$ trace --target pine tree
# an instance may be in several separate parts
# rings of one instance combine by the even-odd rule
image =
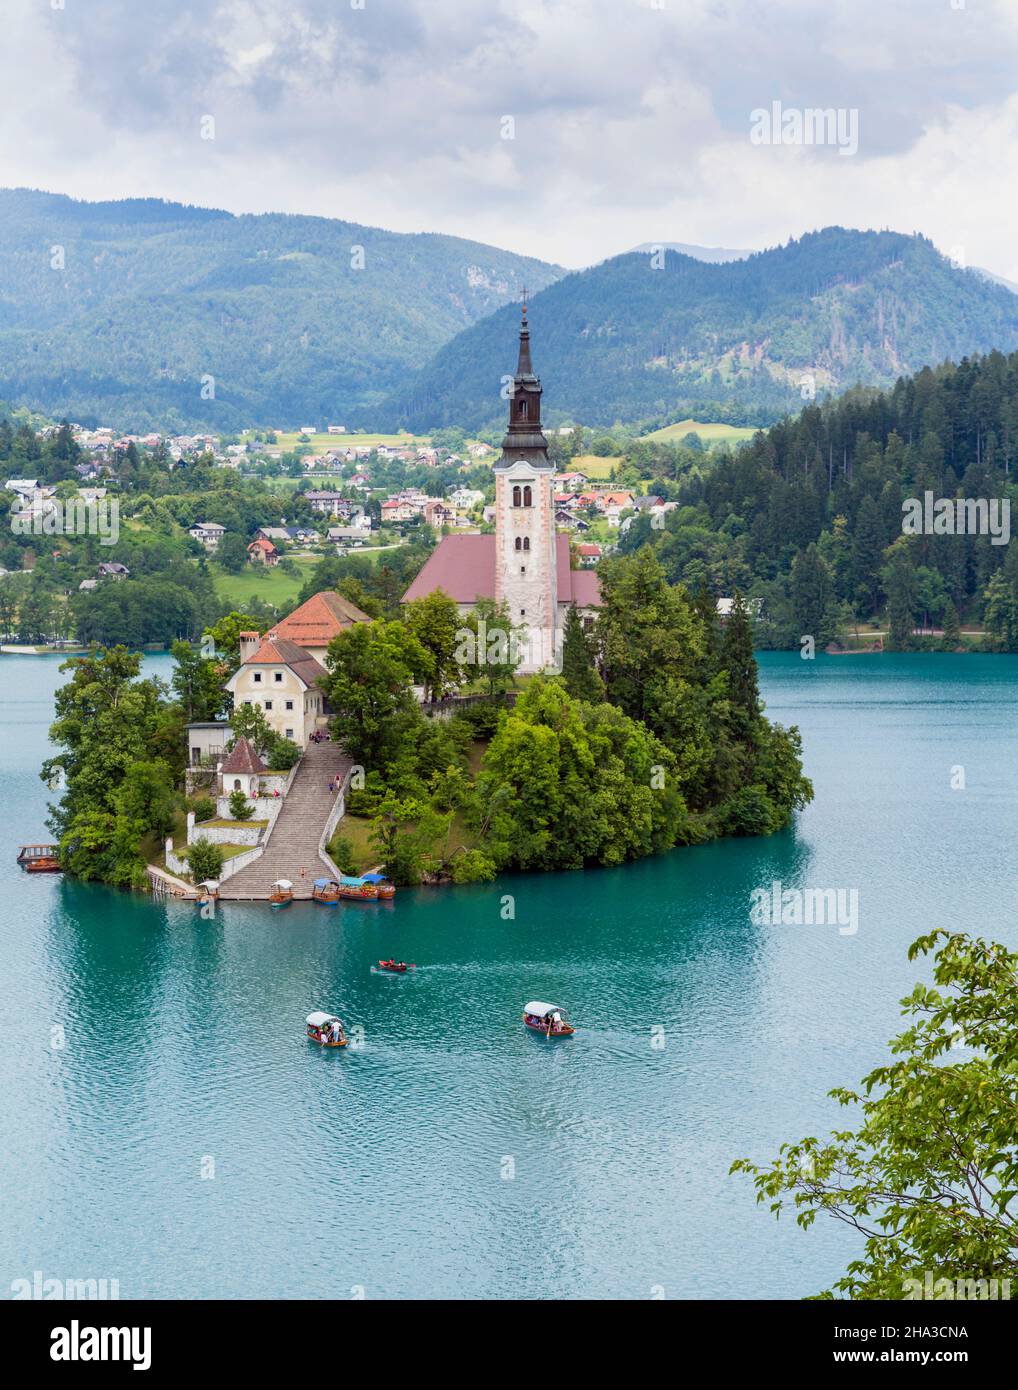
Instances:
[[[693,607],[703,623],[705,652],[703,665],[705,675],[708,679],[716,673],[719,667],[722,637],[717,615],[717,600],[702,580],[693,601]]]
[[[904,537],[888,549],[887,562],[882,572],[882,581],[887,597],[887,613],[889,632],[889,648],[901,652],[915,647],[914,630],[916,609],[918,604],[918,579],[907,542]]]
[[[731,612],[726,623],[722,645],[721,666],[727,672],[729,697],[743,732],[747,734],[760,714],[760,699],[750,617],[740,592],[736,591]]]
[[[943,639],[945,646],[952,650],[961,646],[961,631],[958,611],[953,601],[949,597],[943,610]]]
[[[570,694],[575,698],[599,703],[604,697],[604,686],[595,666],[593,643],[583,628],[582,621],[574,604],[569,606],[565,620],[562,659],[562,677]]]

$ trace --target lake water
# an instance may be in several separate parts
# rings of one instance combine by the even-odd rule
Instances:
[[[722,842],[613,870],[515,878],[467,889],[403,891],[393,908],[227,905],[209,922],[194,909],[17,870],[16,846],[45,835],[46,790],[38,779],[58,676],[58,659],[0,657],[3,823],[0,832],[0,1146],[4,1211],[0,1231],[0,1297],[15,1278],[117,1278],[122,1297],[513,1297],[703,1298],[802,1297],[830,1283],[857,1249],[856,1237],[830,1220],[805,1233],[756,1205],[748,1178],[727,1175],[734,1156],[770,1157],[780,1143],[845,1120],[824,1093],[857,1080],[885,1056],[901,999],[925,967],[907,963],[907,944],[936,925],[990,934],[1014,946],[1018,657],[818,657],[765,653],[761,681],[771,717],[800,725],[817,798],[791,831],[767,840]],[[787,887],[857,888],[859,929],[752,925],[750,891],[776,879]],[[364,1048],[323,1051],[303,1040],[304,1016],[318,1006],[364,1028]],[[521,1028],[521,1004],[536,996],[567,1006],[580,1031],[551,1044]],[[372,974],[372,963],[392,953],[419,965],[405,979]],[[515,919],[502,919],[504,894],[515,898]],[[964,768],[965,790],[951,789],[955,767]],[[55,1024],[65,1028],[65,1046],[50,1045]]]

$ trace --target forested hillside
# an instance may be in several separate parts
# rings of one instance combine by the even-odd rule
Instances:
[[[282,426],[352,420],[358,409],[379,400],[461,329],[521,294],[545,286],[561,271],[539,261],[447,235],[403,235],[327,218],[277,215],[243,216],[151,200],[91,204],[29,190],[0,190],[0,398],[84,423],[96,421],[138,431],[204,427],[226,432],[254,425]]]
[[[728,595],[738,589],[763,601],[758,636],[766,643],[796,647],[805,634],[825,645],[858,621],[881,618],[895,649],[920,645],[917,627],[942,629],[941,645],[957,646],[959,620],[985,625],[989,649],[1018,651],[1018,544],[994,544],[991,535],[903,534],[903,502],[910,498],[966,498],[1018,502],[1015,467],[1018,450],[1018,354],[993,353],[902,379],[889,391],[857,390],[777,424],[735,453],[650,486],[679,502],[657,531],[646,516],[634,519],[620,540],[623,553],[650,543],[670,580]]]
[[[545,387],[545,416],[552,424],[577,421],[596,426],[638,421],[663,424],[688,417],[760,426],[801,405],[804,389],[819,398],[857,383],[890,387],[899,375],[973,352],[1018,347],[1018,298],[976,273],[955,269],[924,237],[829,228],[783,246],[728,263],[710,264],[667,251],[658,270],[648,255],[628,254],[559,280],[533,298],[530,315],[535,367]],[[503,374],[512,370],[517,310],[509,306],[458,334],[408,386],[395,393],[380,416],[387,426],[423,429],[454,423],[473,428],[501,421],[505,409],[499,395]]]

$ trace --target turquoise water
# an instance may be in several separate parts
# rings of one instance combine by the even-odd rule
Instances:
[[[209,923],[194,910],[18,871],[16,845],[44,834],[46,790],[37,777],[58,676],[57,659],[0,657],[3,823],[0,832],[0,1145],[4,1212],[0,1228],[0,1292],[15,1278],[118,1278],[122,1297],[370,1297],[590,1297],[797,1298],[834,1279],[856,1249],[855,1236],[830,1221],[805,1234],[756,1206],[748,1179],[727,1176],[734,1156],[769,1157],[779,1143],[844,1119],[824,1094],[877,1064],[898,1021],[897,1003],[920,971],[904,958],[909,941],[934,925],[975,929],[1014,944],[1018,657],[817,658],[768,653],[760,662],[770,715],[801,726],[817,797],[793,830],[768,840],[724,842],[615,870],[515,878],[484,887],[403,893],[394,908],[298,906],[276,915],[263,906],[228,905]],[[778,879],[787,887],[857,888],[859,929],[753,926],[748,917],[750,891]],[[365,1029],[362,1050],[323,1051],[303,1041],[304,1015],[320,1006]],[[575,1038],[550,1044],[521,1028],[521,1005],[535,996],[566,1005],[580,1030]],[[392,953],[420,967],[404,979],[372,974],[371,963]],[[953,766],[964,767],[966,790],[951,790]],[[515,898],[515,919],[502,919],[504,894]],[[50,1046],[55,1024],[65,1027],[65,1046]]]

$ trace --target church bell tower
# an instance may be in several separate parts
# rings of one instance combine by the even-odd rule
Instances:
[[[526,302],[524,297],[520,332],[518,365],[511,387],[508,429],[502,443],[502,452],[494,467],[496,481],[495,504],[496,552],[495,575],[495,599],[506,604],[514,626],[527,628],[527,655],[519,670],[527,672],[557,665],[558,625],[556,532],[554,517],[554,471],[540,419],[542,387],[532,367]]]

